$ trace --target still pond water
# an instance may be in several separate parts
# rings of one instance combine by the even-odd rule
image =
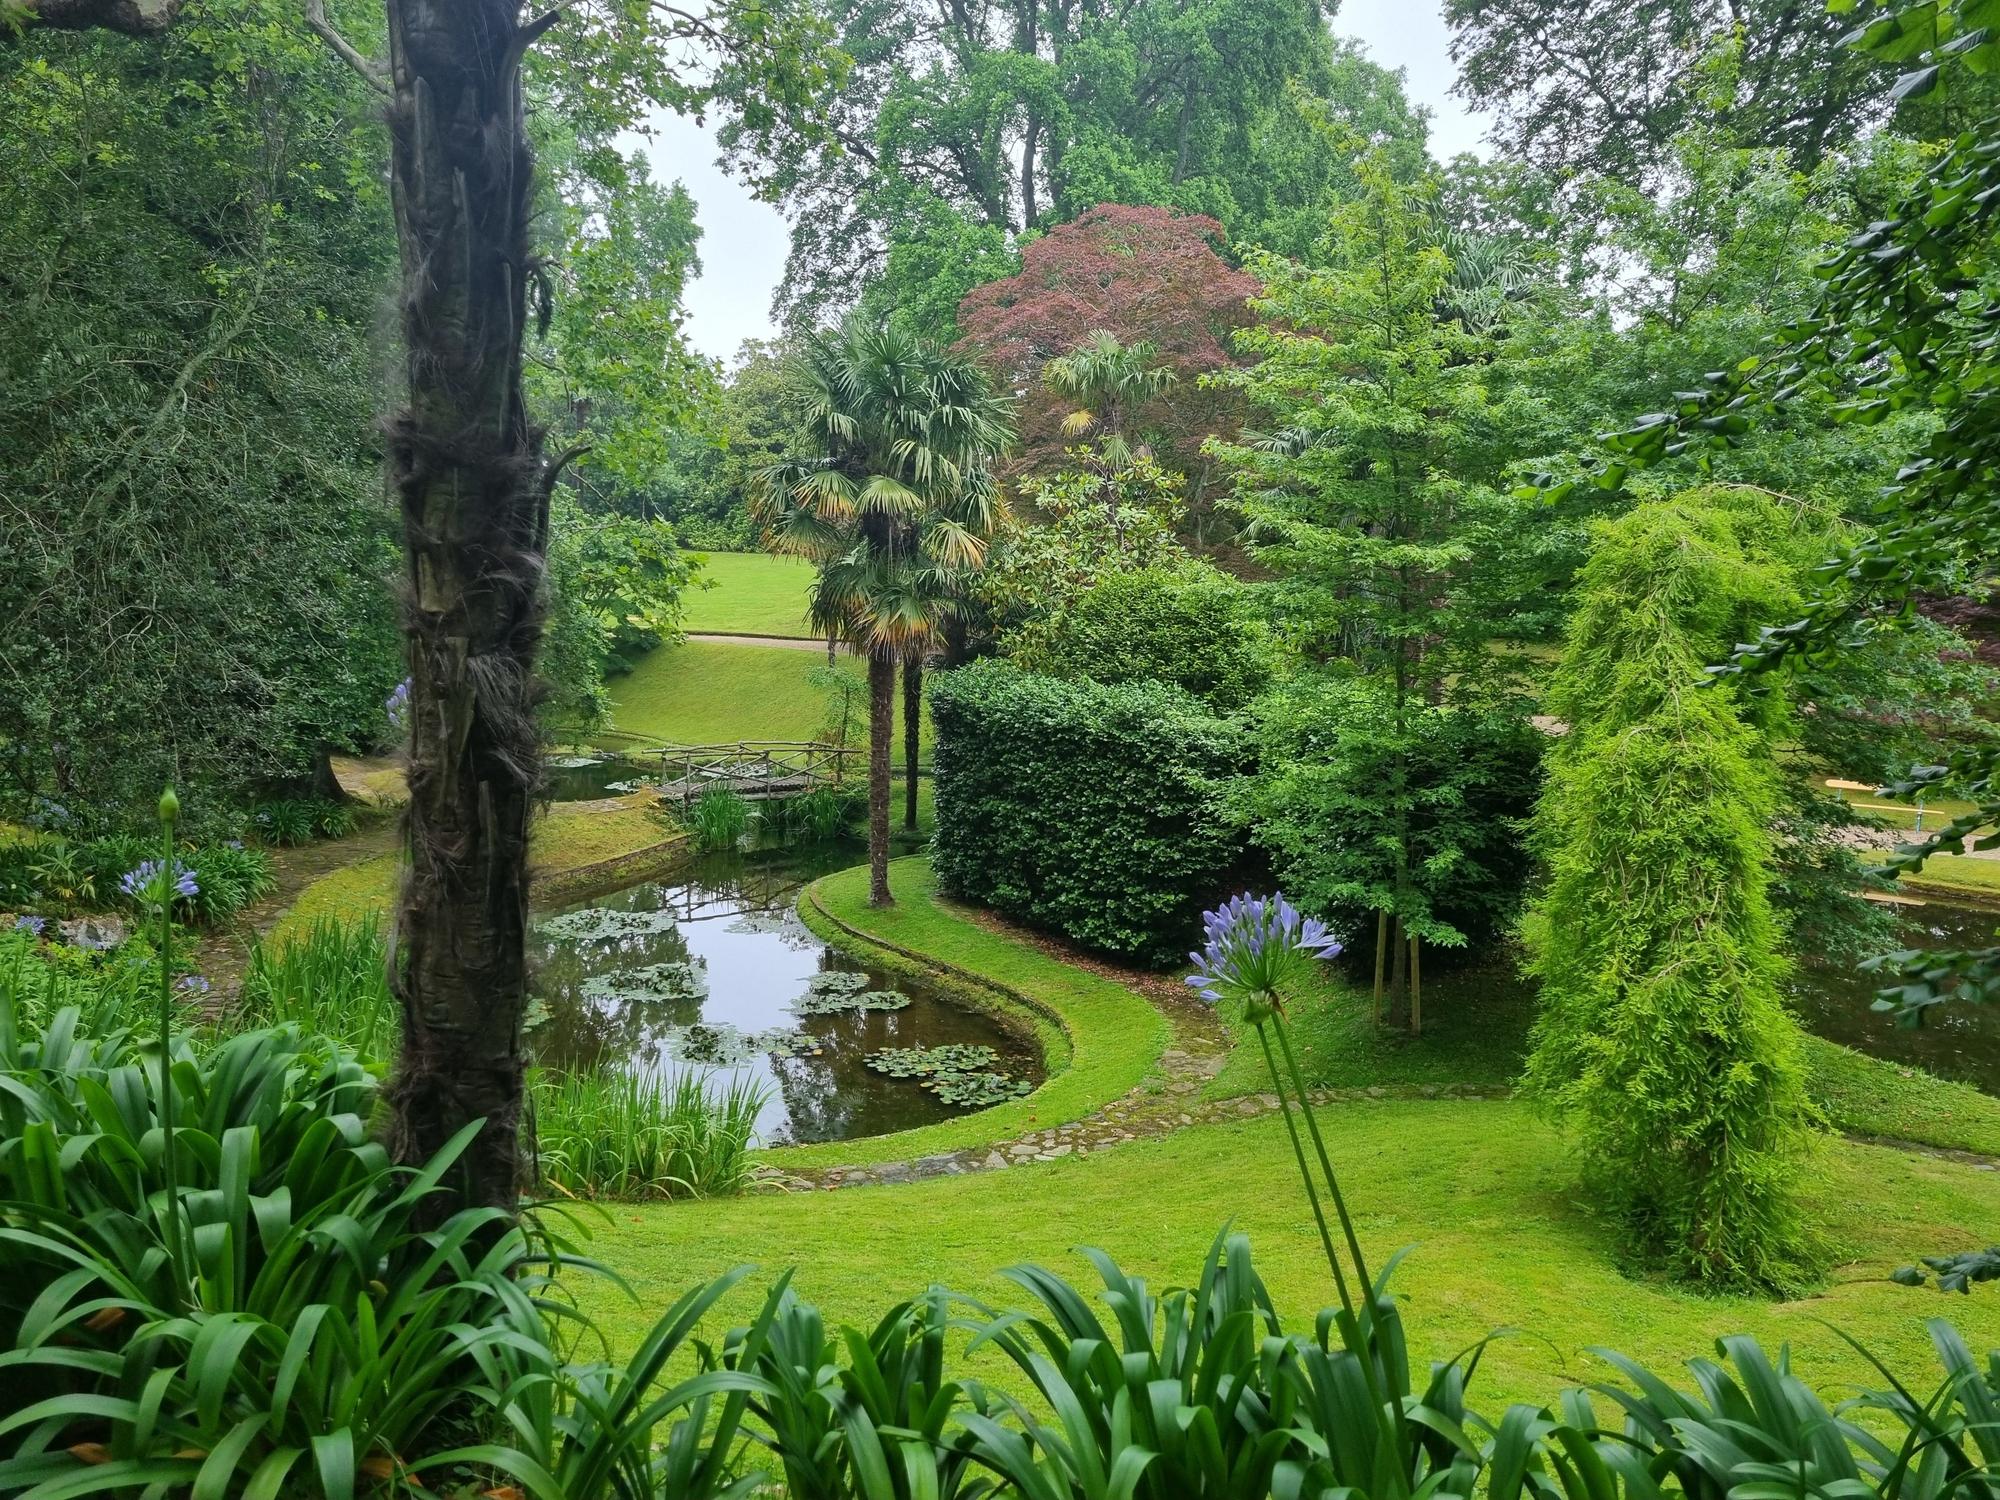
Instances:
[[[1805,1028],[1818,1035],[1895,1063],[1914,1065],[1945,1078],[1971,1083],[1991,1094],[2000,1095],[2000,1007],[1966,1004],[1935,1006],[1921,1029],[1898,1027],[1890,1016],[1870,1009],[1879,981],[1849,965],[1802,965],[1790,984],[1790,998]],[[1925,899],[1922,905],[1900,907],[1902,944],[1917,950],[1949,950],[1992,946],[2000,919],[2000,909]]]
[[[1042,1082],[1040,1047],[988,1016],[953,1005],[925,983],[874,972],[827,948],[793,914],[799,889],[812,878],[865,857],[849,844],[819,850],[704,855],[669,877],[537,916],[529,941],[538,997],[546,1013],[533,1035],[538,1060],[555,1067],[617,1066],[659,1074],[706,1066],[724,1078],[755,1081],[769,1090],[758,1131],[766,1145],[842,1139],[913,1128],[963,1114],[915,1077],[892,1076],[867,1063],[886,1048],[990,1047],[993,1057],[979,1066],[1020,1086]]]

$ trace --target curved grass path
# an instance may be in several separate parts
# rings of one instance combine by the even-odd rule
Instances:
[[[1112,980],[1051,958],[974,920],[972,914],[941,899],[927,858],[895,860],[891,880],[900,904],[881,910],[867,905],[867,868],[859,867],[824,877],[807,888],[799,900],[801,917],[818,935],[885,971],[919,972],[967,1005],[1027,1016],[1041,1034],[1050,1069],[1047,1081],[1028,1097],[920,1129],[856,1140],[774,1149],[761,1154],[766,1165],[810,1185],[903,1180],[962,1171],[991,1155],[998,1144],[1074,1125],[1123,1099],[1167,1091],[1188,1075],[1191,1092],[1194,1055],[1175,1043],[1175,1026],[1148,1001]]]

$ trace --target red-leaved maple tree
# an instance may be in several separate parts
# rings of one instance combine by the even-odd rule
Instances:
[[[1049,473],[1062,466],[1066,441],[1060,427],[1072,404],[1043,386],[1045,363],[1072,350],[1093,330],[1108,330],[1125,344],[1149,343],[1178,379],[1135,414],[1130,440],[1150,442],[1160,462],[1189,474],[1191,491],[1200,491],[1204,475],[1200,444],[1213,431],[1233,436],[1241,425],[1241,399],[1234,392],[1203,390],[1198,377],[1231,361],[1229,335],[1252,318],[1246,301],[1260,290],[1254,279],[1229,265],[1218,252],[1227,236],[1216,219],[1157,207],[1104,204],[1055,229],[1023,248],[1021,272],[974,289],[959,305],[960,346],[987,363],[1000,389],[1018,393],[1020,445],[1013,465],[1019,473]]]

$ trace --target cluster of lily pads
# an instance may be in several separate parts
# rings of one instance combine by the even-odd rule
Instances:
[[[1030,1083],[996,1071],[997,1055],[989,1045],[958,1043],[933,1048],[915,1047],[886,1048],[869,1055],[865,1060],[867,1067],[892,1077],[916,1079],[943,1102],[958,1107],[981,1108],[1022,1097],[1033,1091]]]
[[[582,982],[580,993],[586,1000],[604,1004],[627,1003],[671,1005],[705,1000],[710,992],[705,962],[698,958],[691,961],[671,960],[613,974],[590,976]]]
[[[871,989],[868,975],[841,971],[827,971],[814,975],[808,982],[806,993],[792,1003],[793,1011],[802,1017],[864,1012],[900,1010],[909,1005],[910,997],[898,991]]]
[[[545,919],[537,924],[537,935],[554,942],[579,945],[621,942],[627,940],[661,935],[676,930],[677,918],[673,912],[657,910],[630,910],[592,905]]]

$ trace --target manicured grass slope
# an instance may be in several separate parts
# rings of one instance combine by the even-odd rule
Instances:
[[[1393,1284],[1405,1297],[1417,1361],[1449,1356],[1499,1326],[1520,1330],[1487,1350],[1474,1391],[1495,1415],[1508,1400],[1549,1401],[1562,1386],[1608,1375],[1586,1349],[1609,1345],[1672,1373],[1726,1332],[1751,1332],[1772,1346],[1790,1339],[1796,1364],[1807,1377],[1841,1387],[1871,1379],[1861,1361],[1822,1321],[1853,1335],[1926,1394],[1936,1384],[1922,1320],[1951,1316],[1976,1350],[2000,1346],[2000,1297],[1951,1298],[1892,1285],[1881,1278],[1918,1253],[1982,1246],[2000,1237],[2000,1177],[1946,1160],[1841,1142],[1829,1146],[1815,1203],[1824,1205],[1841,1260],[1822,1296],[1786,1303],[1708,1298],[1618,1272],[1616,1234],[1590,1214],[1570,1150],[1522,1104],[1479,1101],[1390,1101],[1328,1108],[1321,1115],[1369,1256],[1378,1267],[1398,1247],[1415,1247]],[[1310,1333],[1312,1313],[1334,1297],[1280,1121],[1266,1118],[1198,1128],[1088,1158],[902,1186],[616,1210],[592,1248],[636,1287],[637,1306],[607,1288],[586,1294],[625,1349],[680,1290],[740,1263],[757,1263],[759,1290],[786,1267],[797,1267],[797,1289],[835,1320],[870,1326],[891,1303],[936,1282],[1012,1307],[1026,1296],[996,1275],[1006,1265],[1031,1260],[1058,1269],[1087,1290],[1097,1283],[1073,1247],[1099,1245],[1158,1287],[1188,1283],[1213,1232],[1226,1220],[1250,1234],[1260,1268],[1289,1327]],[[739,1290],[715,1320],[715,1332],[751,1314],[754,1294]],[[1009,1378],[990,1362],[977,1367],[991,1379]]]
[[[825,664],[823,653],[788,648],[707,642],[690,642],[652,652],[640,659],[633,672],[611,681],[612,724],[617,730],[685,744],[714,744],[749,739],[808,740],[819,737],[828,711],[827,695],[809,679],[814,668]],[[865,671],[860,663],[843,655],[838,668],[859,677]],[[901,756],[900,683],[897,696],[897,765]],[[926,726],[924,755],[927,761],[929,735]]]
[[[658,814],[637,806],[587,811],[557,803],[535,825],[531,839],[531,862],[538,876],[557,876],[637,853],[674,836],[672,830]],[[387,853],[346,867],[309,884],[273,930],[272,939],[282,941],[290,934],[307,930],[321,917],[351,920],[386,913],[394,898],[400,855]]]
[[[1060,1017],[1069,1055],[1042,1087],[1029,1097],[922,1129],[862,1140],[780,1149],[767,1154],[773,1164],[790,1167],[903,1160],[1000,1140],[1077,1119],[1143,1082],[1168,1042],[1171,1028],[1149,1003],[1119,985],[1054,960],[1025,945],[987,931],[937,899],[935,878],[927,859],[903,859],[891,865],[891,887],[898,905],[882,910],[868,906],[865,866],[829,875],[811,887],[800,909],[827,936],[858,952],[850,937],[828,930],[813,909],[814,897],[826,914],[893,947],[943,961],[1026,997]]]
[[[815,570],[806,560],[759,553],[702,553],[702,575],[716,586],[686,592],[686,630],[697,633],[704,632],[809,637],[813,634],[806,621],[807,592]]]
[[[1313,972],[1289,999],[1288,1010],[1302,1067],[1313,1085],[1340,1088],[1460,1083],[1507,1084],[1519,1077],[1535,1008],[1532,988],[1503,973],[1475,969],[1426,983],[1426,1031],[1417,1038],[1373,1024],[1369,990],[1329,964]],[[1972,1088],[1871,1057],[1817,1037],[1804,1038],[1810,1093],[1835,1130],[2000,1156],[2000,1100]],[[1263,1057],[1252,1035],[1244,1035],[1209,1091],[1219,1097],[1266,1091],[1270,1086]]]

